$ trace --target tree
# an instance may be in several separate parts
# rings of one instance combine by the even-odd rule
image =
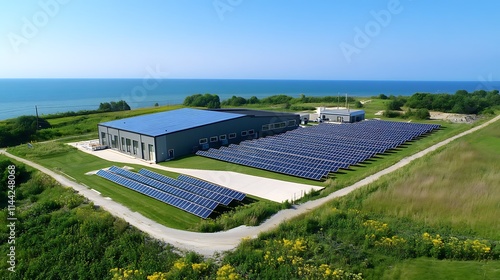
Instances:
[[[384,94],[380,94],[378,98],[384,100],[389,98]]]
[[[208,93],[203,95],[201,94],[197,94],[189,96],[186,97],[183,103],[184,106],[193,107],[199,107],[216,108],[220,108],[221,105],[220,100],[218,95],[214,94],[208,94]]]
[[[430,118],[430,114],[428,110],[424,108],[420,108],[422,109],[418,109],[415,113],[416,114],[414,114],[417,119],[423,119],[421,120],[428,119]]]
[[[253,96],[251,97],[247,100],[248,105],[249,104],[256,104],[260,103],[260,100],[255,96]]]
[[[122,111],[131,110],[130,106],[123,100],[119,100],[121,101],[115,102],[114,101],[110,102],[100,103],[98,110],[98,111],[107,112]]]

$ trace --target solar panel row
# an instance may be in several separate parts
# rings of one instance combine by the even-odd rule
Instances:
[[[199,195],[185,191],[183,190],[145,176],[114,166],[112,166],[109,170],[114,173],[133,180],[138,182],[155,188],[178,197],[192,202],[209,209],[214,210],[218,206],[218,202],[209,199]]]
[[[170,185],[202,196],[208,198],[224,205],[229,205],[233,199],[230,197],[219,192],[209,190],[172,178],[151,171],[146,169],[141,169],[138,173],[142,175],[150,178]]]
[[[210,149],[206,151],[197,151],[198,155],[277,172],[317,180],[324,178],[330,172],[335,172],[340,168],[345,168],[360,163],[378,154],[384,153],[388,150],[396,148],[405,143],[413,140],[440,127],[439,125],[395,122],[371,120],[349,124],[322,124],[310,127],[297,129],[281,134],[242,142],[238,145],[231,145],[217,149]]]
[[[227,188],[214,184],[192,177],[180,174],[177,179],[200,187],[220,193],[230,197],[236,200],[241,201],[245,198],[246,195],[244,193],[240,192]]]
[[[135,191],[156,199],[163,202],[205,219],[209,217],[213,210],[204,207],[197,204],[178,197],[138,182],[121,176],[114,173],[103,170],[99,170],[96,174],[99,176]]]

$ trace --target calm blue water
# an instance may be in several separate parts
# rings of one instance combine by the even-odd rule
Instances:
[[[382,94],[391,95],[410,95],[416,92],[445,93],[453,93],[461,89],[472,91],[479,89],[491,90],[500,88],[500,82],[490,82],[486,83],[478,82],[404,81],[325,81],[303,80],[200,80],[178,79],[151,80],[135,79],[0,79],[0,120],[25,115],[34,115],[36,105],[40,115],[59,112],[97,109],[101,102],[124,100],[133,108],[153,106],[156,102],[162,105],[181,104],[186,96],[199,93],[207,93],[218,94],[222,100],[229,98],[233,95],[240,96],[247,98],[253,96],[260,98],[276,94],[284,94],[297,97],[301,94],[308,96],[324,96],[340,94],[354,96],[372,96]]]

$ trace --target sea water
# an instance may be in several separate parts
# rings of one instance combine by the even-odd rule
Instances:
[[[125,100],[132,108],[150,107],[157,103],[161,105],[181,104],[186,96],[207,93],[219,95],[221,101],[234,95],[246,98],[253,96],[260,98],[278,94],[282,94],[298,97],[302,94],[309,96],[333,96],[342,95],[371,97],[381,94],[390,95],[411,95],[417,92],[444,93],[452,93],[462,89],[471,92],[478,89],[500,88],[491,84],[486,85],[477,81],[355,81],[317,80],[236,80],[204,79],[55,79],[0,79],[0,120],[16,117],[22,115],[35,115],[35,105],[40,115],[60,112],[97,109],[101,102]]]

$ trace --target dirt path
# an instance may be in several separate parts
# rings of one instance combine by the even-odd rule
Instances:
[[[445,140],[411,156],[403,159],[394,165],[376,173],[350,186],[332,193],[326,197],[295,206],[295,208],[281,211],[260,225],[255,227],[241,226],[224,232],[212,233],[198,233],[168,228],[153,221],[131,210],[116,202],[106,199],[95,192],[63,176],[35,163],[12,155],[1,149],[1,153],[35,168],[53,177],[63,185],[71,187],[116,217],[122,218],[132,225],[149,234],[153,237],[164,241],[184,250],[192,250],[197,252],[206,256],[212,256],[217,252],[234,249],[240,242],[244,238],[256,238],[258,234],[275,228],[282,222],[298,216],[320,206],[333,199],[348,194],[357,189],[375,181],[382,176],[392,172],[408,164],[412,161],[425,155],[445,145],[454,140],[476,131],[500,119],[500,115],[483,124]]]

